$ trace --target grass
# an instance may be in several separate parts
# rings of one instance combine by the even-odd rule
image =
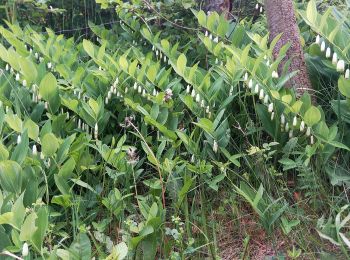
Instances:
[[[318,106],[312,105],[308,94],[298,100],[293,90],[280,86],[284,75],[277,79],[270,76],[271,72],[264,55],[272,52],[271,46],[263,46],[257,41],[268,33],[264,14],[249,23],[250,16],[243,18],[239,24],[231,23],[214,15],[194,14],[179,3],[161,6],[159,18],[141,6],[124,3],[116,9],[112,16],[101,17],[100,7],[88,0],[78,7],[82,14],[75,13],[53,16],[51,21],[65,21],[70,17],[72,26],[77,21],[85,31],[69,30],[62,37],[52,33],[42,33],[28,26],[22,30],[18,25],[1,27],[0,68],[4,68],[0,83],[0,252],[4,255],[13,254],[22,259],[50,258],[81,259],[246,259],[346,259],[349,255],[345,237],[349,237],[347,222],[350,216],[344,205],[348,205],[349,156],[347,135],[349,122],[338,116],[330,102],[344,101],[343,113],[349,113],[346,97],[339,92],[338,73],[319,52],[312,40],[316,33],[303,14],[298,17],[305,41],[305,52],[318,100]],[[89,17],[97,21],[112,18],[111,29],[100,26],[86,28]],[[310,128],[315,141],[311,143],[306,131],[298,128],[303,119]],[[255,93],[256,84],[267,93],[268,104]],[[294,131],[292,138],[281,119],[282,114]],[[57,22],[52,29],[70,27],[65,23]],[[232,32],[229,37],[222,36],[224,29]],[[254,81],[254,88],[249,90],[249,80]],[[210,40],[219,34],[218,42]],[[307,5],[300,4],[301,12]],[[20,23],[30,23],[24,18]]]

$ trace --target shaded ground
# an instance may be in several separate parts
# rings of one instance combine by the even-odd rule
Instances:
[[[239,220],[226,222],[226,225],[219,236],[218,243],[220,250],[220,255],[224,260],[239,259],[263,259],[267,257],[272,257],[278,255],[279,252],[284,251],[285,240],[275,239],[280,241],[276,245],[266,234],[266,233],[254,219],[254,216],[250,215],[246,215]],[[280,234],[276,234],[276,238],[280,236]]]
[[[255,260],[270,259],[293,259],[288,256],[288,250],[292,250],[294,245],[296,249],[302,249],[299,259],[323,259],[327,260],[334,259],[346,259],[341,253],[339,248],[337,248],[323,240],[322,241],[314,230],[308,230],[300,228],[293,233],[288,234],[288,236],[284,235],[280,229],[279,229],[271,235],[267,235],[265,231],[258,222],[258,218],[253,214],[249,213],[249,209],[244,209],[248,213],[233,220],[226,220],[222,217],[218,216],[213,217],[221,223],[217,238],[217,243],[219,247],[220,257],[224,260],[247,259]],[[300,243],[304,244],[302,247]]]

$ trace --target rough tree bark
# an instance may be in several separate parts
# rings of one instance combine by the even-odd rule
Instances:
[[[297,95],[300,96],[307,92],[314,98],[314,93],[307,70],[303,50],[301,45],[299,29],[297,23],[293,4],[293,0],[265,0],[265,9],[266,11],[271,40],[281,33],[283,34],[275,47],[273,53],[276,58],[281,48],[290,41],[291,45],[284,60],[282,61],[281,66],[289,59],[292,59],[289,69],[290,72],[299,70],[298,74],[291,79],[287,84],[287,86],[292,87],[296,90]]]
[[[232,0],[206,0],[205,2],[204,11],[208,12],[212,12],[216,11],[219,14],[224,14],[227,19],[229,18],[230,13],[232,9]]]

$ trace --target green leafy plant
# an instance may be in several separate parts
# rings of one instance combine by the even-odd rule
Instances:
[[[338,46],[342,58],[346,60],[347,46],[342,45],[349,29],[340,22],[348,13],[335,16],[329,11],[322,15],[318,13],[316,2],[298,4],[302,30],[308,60],[323,72],[322,79],[326,79],[332,89],[330,96],[320,96],[318,104],[312,103],[309,95],[297,97],[293,89],[287,87],[289,78],[297,76],[297,72],[288,73],[289,60],[278,71],[290,45],[283,46],[278,56],[273,58],[273,50],[280,36],[269,42],[265,16],[245,17],[231,21],[216,13],[207,13],[197,8],[196,3],[179,1],[173,3],[151,2],[96,1],[113,12],[117,21],[107,26],[89,22],[91,35],[72,38],[55,33],[54,27],[42,33],[28,25],[24,27],[7,21],[0,29],[0,226],[0,251],[2,255],[32,258],[122,259],[135,258],[156,259],[217,258],[220,253],[220,229],[246,238],[238,255],[248,257],[255,238],[245,227],[247,222],[257,222],[255,229],[261,229],[269,240],[294,238],[293,248],[289,246],[280,254],[295,259],[316,248],[307,248],[297,232],[315,225],[320,212],[335,208],[347,200],[343,184],[349,184],[348,162],[350,146],[345,133],[348,129],[348,79],[338,74],[337,67],[321,54],[321,46],[312,42],[316,32],[331,46]],[[318,221],[319,235],[341,247],[343,254],[347,256],[346,217],[342,220],[346,207],[337,215],[335,223]],[[311,69],[311,78],[320,81]]]

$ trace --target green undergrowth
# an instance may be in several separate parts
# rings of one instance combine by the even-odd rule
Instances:
[[[229,21],[216,13],[206,14],[191,2],[175,3],[96,1],[103,8],[113,9],[114,23],[106,26],[88,22],[89,36],[69,37],[47,28],[45,34],[31,27],[8,22],[0,27],[0,239],[0,258],[9,259],[15,255],[24,259],[158,259],[278,259],[346,259],[349,254],[348,225],[349,215],[348,186],[350,181],[349,166],[350,81],[346,71],[350,63],[350,29],[345,21],[349,16],[349,2],[346,7],[320,6],[314,1],[297,4],[298,20],[311,79],[316,93],[316,104],[307,93],[297,99],[294,90],[286,87],[289,78],[297,76],[297,72],[288,73],[288,61],[279,74],[278,68],[290,45],[284,46],[275,60],[272,51],[280,36],[270,42],[264,12],[258,18],[242,17],[235,21]],[[337,62],[333,62],[322,45],[337,53]],[[343,60],[345,67],[339,70],[338,60]]]

